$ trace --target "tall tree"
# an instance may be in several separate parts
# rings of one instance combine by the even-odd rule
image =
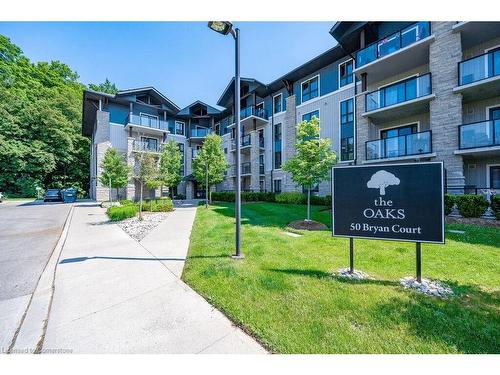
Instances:
[[[106,186],[110,186],[110,188],[115,188],[118,198],[118,189],[126,186],[128,182],[129,176],[131,169],[126,163],[124,159],[118,152],[116,148],[111,147],[106,151],[105,155],[101,164],[102,172],[100,177],[100,181],[102,185]],[[111,199],[111,191],[110,193],[110,201]]]
[[[59,61],[32,63],[23,54],[20,48],[11,43],[4,35],[0,36],[0,191],[34,197],[36,186],[51,187],[62,187],[75,186],[81,194],[89,189],[89,139],[81,135],[81,113],[82,93],[85,86],[78,82],[78,74]]]
[[[90,89],[96,91],[111,94],[115,94],[119,91],[116,85],[110,81],[106,78],[105,82],[98,84],[89,83],[89,87]]]
[[[140,199],[139,216],[142,220],[143,194],[143,190],[144,186],[150,189],[155,189],[161,185],[161,182],[159,174],[157,157],[153,154],[148,152],[141,152],[139,157],[138,155],[135,163],[138,163],[138,173],[136,174],[136,178],[140,183]]]
[[[160,178],[163,184],[168,187],[170,191],[173,192],[173,188],[178,185],[181,181],[182,177],[181,173],[182,161],[182,156],[177,143],[173,140],[169,140],[164,146],[160,158],[160,163],[159,170]],[[173,199],[173,195],[171,192],[171,194]]]
[[[310,204],[311,188],[327,178],[329,170],[336,162],[336,155],[331,149],[331,141],[326,138],[320,138],[320,130],[319,121],[315,116],[309,121],[304,121],[297,125],[296,146],[296,153],[294,157],[286,161],[282,169],[292,174],[292,180],[298,184],[307,188],[307,221],[310,221]]]
[[[211,193],[210,188],[214,185],[222,182],[225,176],[224,173],[230,167],[226,159],[222,147],[222,139],[219,135],[212,133],[206,137],[201,150],[193,160],[192,164],[194,177],[201,186],[206,186],[208,181],[209,199],[211,203]]]

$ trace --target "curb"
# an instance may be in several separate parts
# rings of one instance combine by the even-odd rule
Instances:
[[[56,269],[63,248],[66,241],[74,210],[75,205],[72,205],[66,218],[64,226],[58,241],[42,273],[18,328],[13,338],[7,354],[18,353],[40,353],[41,351],[46,330],[53,298]]]

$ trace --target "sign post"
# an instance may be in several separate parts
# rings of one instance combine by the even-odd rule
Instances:
[[[416,242],[416,280],[421,283],[421,243],[444,243],[444,170],[442,162],[423,162],[422,163],[384,164],[364,166],[341,166],[332,168],[332,235],[350,238],[350,273],[354,271],[354,238],[359,238]]]

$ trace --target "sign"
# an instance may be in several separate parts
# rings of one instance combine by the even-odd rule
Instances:
[[[333,167],[332,172],[332,206],[333,224],[332,228],[333,236],[418,242],[444,243],[444,197],[443,162],[427,162],[425,163],[391,164],[382,164],[371,166],[357,166]]]

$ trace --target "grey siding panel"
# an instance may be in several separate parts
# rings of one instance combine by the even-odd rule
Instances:
[[[488,119],[488,107],[493,107],[500,106],[500,97],[496,97],[488,99],[474,102],[472,102],[463,104],[463,123],[471,123],[475,122],[484,121]]]
[[[112,146],[116,148],[122,152],[125,152],[127,149],[127,131],[125,130],[123,125],[119,124],[110,123],[110,139]]]

